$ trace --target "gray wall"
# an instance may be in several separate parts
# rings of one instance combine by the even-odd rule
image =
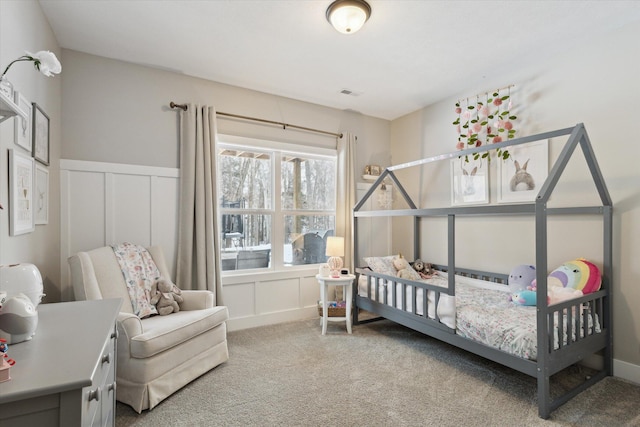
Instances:
[[[167,167],[178,167],[178,111],[169,109],[169,102],[213,105],[217,111],[255,117],[338,133],[348,131],[358,135],[358,162],[361,166],[374,161],[388,165],[389,122],[355,113],[333,109],[143,66],[104,58],[70,50],[63,50],[64,73],[63,78],[63,115],[64,143],[62,149],[62,158]],[[282,128],[276,126],[218,117],[218,133],[270,139],[301,144],[335,148],[336,141],[334,137]]]
[[[46,295],[45,302],[58,301],[60,297],[59,228],[59,164],[61,141],[61,112],[62,76],[46,77],[36,70],[31,63],[21,62],[13,65],[7,74],[15,89],[23,93],[29,101],[38,103],[50,118],[49,216],[47,225],[37,225],[34,232],[15,236],[9,236],[8,150],[13,149],[28,153],[14,143],[14,118],[0,123],[0,202],[6,208],[0,211],[0,265],[21,262],[33,263],[38,267],[43,277]],[[61,53],[59,46],[37,2],[33,1],[0,1],[0,65],[3,69],[13,60],[23,55],[25,51],[36,52],[42,50],[51,50],[61,60]]]
[[[619,362],[618,367],[635,369],[636,381],[640,381],[640,312],[636,309],[640,298],[640,269],[637,261],[640,257],[640,170],[638,166],[639,146],[634,135],[637,121],[635,105],[640,89],[640,63],[637,59],[639,52],[640,28],[627,26],[608,36],[595,39],[581,48],[566,52],[534,67],[513,74],[492,76],[492,80],[472,93],[461,93],[436,104],[393,121],[391,126],[392,164],[404,163],[418,156],[425,157],[455,151],[456,133],[452,123],[455,119],[454,106],[457,99],[514,83],[513,101],[519,117],[515,127],[524,135],[568,127],[584,122],[614,203],[614,356]],[[496,224],[486,220],[479,220],[471,224],[462,224],[458,237],[458,260],[468,266],[507,272],[517,264],[534,263],[533,229],[516,220]],[[449,206],[449,162],[440,162],[435,168],[404,172],[408,181],[421,184],[410,187],[411,196],[423,206]],[[572,160],[561,180],[550,204],[554,206],[573,204],[589,205],[597,203],[594,187],[579,152]],[[584,233],[572,233],[566,220],[552,224],[549,237],[563,236],[550,249],[550,269],[573,257],[585,257],[601,261],[603,250]],[[496,202],[496,160],[490,165],[491,201]],[[429,248],[447,234],[439,229],[423,237]],[[409,232],[405,226],[399,233],[394,228],[394,247],[400,247]],[[431,250],[426,258],[446,262],[441,253]],[[561,146],[552,142],[550,160],[555,159]],[[592,229],[596,237],[601,236],[601,226],[597,221]]]

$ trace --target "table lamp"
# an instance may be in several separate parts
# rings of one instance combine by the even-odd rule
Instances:
[[[327,263],[329,265],[331,272],[331,276],[336,277],[340,276],[340,270],[343,265],[343,261],[341,257],[344,256],[344,237],[339,237],[332,236],[327,238],[326,255],[329,256]]]

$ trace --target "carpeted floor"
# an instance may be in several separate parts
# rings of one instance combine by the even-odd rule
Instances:
[[[318,320],[307,320],[232,332],[228,335],[230,360],[196,380],[164,401],[151,411],[138,415],[128,406],[117,403],[116,426],[455,426],[640,426],[640,386],[615,378],[606,378],[553,412],[549,420],[541,420],[537,414],[535,379],[385,320],[354,327],[353,335],[346,334],[343,323],[329,323],[328,334],[322,337]],[[583,368],[573,367],[554,377],[554,382],[563,388],[590,373]]]

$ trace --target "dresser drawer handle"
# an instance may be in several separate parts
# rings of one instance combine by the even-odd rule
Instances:
[[[117,339],[119,334],[117,330],[113,332],[110,337],[112,339]]]
[[[110,363],[110,353],[104,354],[101,360],[102,363]]]
[[[116,387],[116,382],[112,382],[114,383],[108,385],[107,388],[108,392],[112,392],[113,390],[115,393]]]
[[[99,401],[100,399],[100,387],[97,387],[95,390],[91,390],[89,393],[89,401],[96,400],[94,401]]]

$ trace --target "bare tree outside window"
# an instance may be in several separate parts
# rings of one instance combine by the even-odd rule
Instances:
[[[324,253],[327,237],[334,234],[335,225],[336,161],[335,156],[323,156],[275,151],[222,144],[218,156],[222,239],[222,265],[224,270],[273,267],[271,245],[283,245],[282,266],[320,263],[326,260]],[[284,235],[273,235],[274,221],[278,221]],[[245,266],[240,264],[240,260],[247,258],[254,260]]]

